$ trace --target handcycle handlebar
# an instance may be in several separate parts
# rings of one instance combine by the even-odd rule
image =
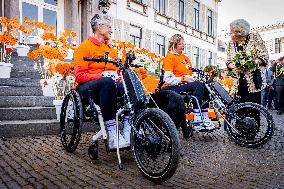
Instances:
[[[110,60],[108,56],[109,53],[107,52],[106,51],[105,56],[103,56],[98,58],[90,57],[83,57],[83,60],[86,61],[91,61],[95,62],[100,63],[100,62],[111,63],[115,65],[121,69],[123,69],[124,67],[124,69],[129,67],[129,66],[137,68],[143,67],[144,66],[136,65],[132,64],[133,60],[137,59],[136,58],[135,54],[133,54],[127,53],[126,56],[126,60],[124,66],[121,61],[114,60]]]
[[[202,78],[206,78],[206,75],[204,71],[199,69],[194,68],[190,68],[188,69],[194,71],[192,72],[197,72],[198,74],[202,76]],[[213,82],[214,78],[215,77],[219,74],[217,72],[213,72],[209,79],[205,82],[208,83],[209,83]]]
[[[83,57],[83,60],[86,61],[91,61],[99,63],[102,62],[110,63],[117,64],[118,62],[119,61],[113,60],[109,60],[108,58],[102,57],[98,58],[88,57]]]

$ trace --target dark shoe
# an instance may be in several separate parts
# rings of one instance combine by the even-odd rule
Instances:
[[[277,115],[281,115],[283,112],[284,111],[278,110],[277,113]]]
[[[182,127],[182,131],[184,139],[187,140],[193,135],[193,129],[190,127],[184,126],[186,127]]]

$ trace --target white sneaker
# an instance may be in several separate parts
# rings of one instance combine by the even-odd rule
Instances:
[[[114,130],[112,130],[108,131],[109,139],[108,137],[109,141],[109,145],[110,149],[114,149],[117,148],[117,136],[115,128]],[[119,133],[119,148],[122,148],[129,147],[129,143],[127,143],[123,136]]]
[[[128,120],[124,120],[123,135],[126,142],[130,145],[130,141],[131,127]]]
[[[210,130],[215,128],[215,126],[211,119],[208,117],[208,112],[202,112],[202,113],[204,120],[206,129]]]
[[[201,113],[200,115],[199,109],[194,109],[194,122],[202,122]]]

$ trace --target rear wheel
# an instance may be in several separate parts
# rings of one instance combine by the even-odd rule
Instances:
[[[83,119],[83,112],[81,100],[79,95],[75,90],[71,90],[64,98],[61,110],[60,121],[60,135],[62,144],[65,149],[69,152],[74,152],[76,149],[78,145],[80,140],[82,127]]]
[[[261,146],[271,139],[273,135],[275,128],[275,124],[272,116],[267,109],[260,105],[253,103],[241,103],[232,106],[229,110],[226,116],[227,121],[232,125],[229,125],[225,120],[224,124],[226,131],[232,140],[241,146],[255,148]]]
[[[136,120],[135,118],[134,123],[135,131],[133,128],[131,134],[132,148],[134,155],[136,161],[139,169],[143,176],[152,181],[158,183],[160,183],[167,180],[173,176],[178,166],[180,153],[180,143],[177,130],[174,123],[171,119],[166,113],[159,109],[150,108],[144,110],[138,114]]]

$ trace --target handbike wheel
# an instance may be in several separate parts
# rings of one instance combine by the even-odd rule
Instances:
[[[242,103],[234,105],[230,108],[226,117],[226,118],[231,125],[231,127],[225,120],[224,125],[229,136],[232,140],[241,146],[252,148],[255,148],[261,146],[266,143],[272,138],[275,128],[275,124],[272,116],[267,109],[260,105],[255,103],[251,103],[247,102],[248,103]]]
[[[61,110],[60,119],[60,135],[62,144],[65,149],[69,152],[74,152],[76,149],[78,145],[80,140],[82,127],[83,113],[82,105],[81,100],[79,95],[75,90],[71,90],[65,97],[63,101]]]
[[[137,117],[134,121],[134,126],[136,129],[132,129],[131,135],[132,149],[136,161],[139,169],[143,176],[152,181],[156,183],[160,183],[167,180],[173,176],[178,166],[179,161],[180,149],[180,143],[177,130],[174,123],[171,119],[166,113],[159,109],[153,108],[149,108],[140,112]]]

